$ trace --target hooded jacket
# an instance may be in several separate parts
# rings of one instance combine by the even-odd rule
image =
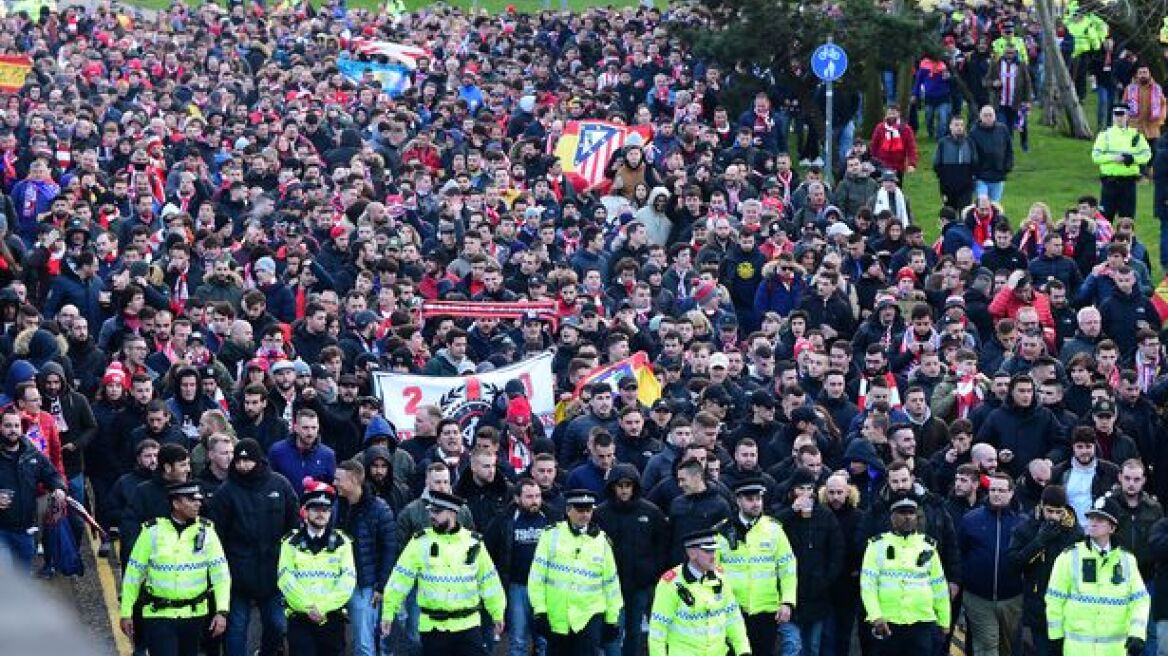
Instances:
[[[295,491],[287,479],[270,469],[267,459],[255,440],[241,440],[239,445],[250,446],[260,459],[250,473],[242,475],[233,465],[229,470],[227,479],[211,500],[207,516],[214,522],[231,570],[233,592],[254,599],[268,598],[277,591],[276,580],[281,537],[299,524],[299,507]]]
[[[622,591],[634,592],[646,589],[654,585],[660,573],[672,563],[667,560],[669,541],[669,531],[665,516],[659,508],[644,498],[637,470],[626,462],[614,466],[605,488],[605,501],[595,510],[594,521],[609,538],[612,544]],[[626,503],[616,499],[615,484],[622,481],[632,482],[634,495]]]
[[[884,482],[886,475],[885,465],[879,457],[873,444],[865,439],[853,439],[845,449],[843,459],[843,467],[847,468],[852,463],[862,463],[867,466],[866,471],[860,474],[851,474],[849,483],[858,489],[861,497],[858,506],[861,510],[869,508]]]
[[[398,452],[391,453],[387,447],[379,445],[373,445],[366,448],[362,455],[362,460],[366,470],[367,487],[387,504],[395,516],[408,504],[411,499],[408,486],[398,475],[394,466],[394,457]],[[385,461],[388,467],[388,477],[380,484],[373,480],[368,470],[377,459]]]
[[[97,435],[98,426],[89,402],[79,393],[72,390],[72,381],[66,375],[63,367],[55,362],[48,362],[42,369],[38,377],[38,381],[43,391],[45,375],[56,374],[62,380],[62,388],[59,397],[55,400],[44,397],[43,409],[53,414],[59,405],[61,426],[59,436],[62,447],[62,462],[66,478],[73,478],[84,471],[84,451]],[[73,448],[67,449],[63,447],[71,444]]]
[[[656,199],[663,196],[668,200],[671,194],[665,187],[657,186],[650,191],[645,205],[636,212],[634,219],[644,225],[647,231],[649,243],[666,247],[673,229],[673,223],[665,213],[656,211],[654,204]]]
[[[453,489],[454,494],[461,496],[469,507],[476,526],[485,528],[511,501],[513,494],[511,485],[502,471],[497,469],[492,480],[483,485],[477,483],[471,470],[464,472]]]
[[[370,588],[379,592],[385,587],[393,564],[396,560],[401,548],[398,543],[394,513],[382,498],[376,495],[367,482],[363,487],[361,499],[355,504],[350,504],[343,496],[339,497],[336,526],[344,531],[352,539],[354,562],[356,567],[358,588]]]

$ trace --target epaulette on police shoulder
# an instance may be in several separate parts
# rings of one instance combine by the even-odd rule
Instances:
[[[929,535],[925,534],[924,539],[928,545],[936,547],[938,543],[935,538]]]
[[[419,538],[426,533],[426,529],[423,528],[418,530],[413,534],[412,538]]]
[[[209,518],[199,516],[198,521],[201,525],[209,527],[213,527],[214,525],[213,523]]]
[[[281,538],[281,542],[288,541],[292,539],[295,536],[299,529],[299,526],[290,530]]]
[[[676,578],[677,574],[677,569],[670,569],[663,573],[660,577],[662,581],[671,582]]]
[[[476,531],[471,531],[470,536],[472,540],[478,542],[482,542],[483,538],[482,534]]]
[[[153,518],[143,522],[142,527],[146,528],[155,526],[158,522],[158,518]]]

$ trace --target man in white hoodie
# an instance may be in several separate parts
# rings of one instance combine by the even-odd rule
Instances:
[[[647,204],[636,212],[634,220],[645,226],[648,234],[648,240],[650,244],[664,246],[668,245],[670,236],[673,226],[673,222],[667,215],[666,210],[672,194],[663,186],[657,186],[650,191]]]

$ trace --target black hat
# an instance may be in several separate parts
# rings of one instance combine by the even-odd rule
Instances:
[[[718,543],[717,539],[718,535],[717,531],[713,529],[703,529],[686,534],[683,538],[683,544],[685,548],[695,548],[707,551],[716,551],[718,547]]]
[[[199,373],[202,380],[212,379],[213,380],[217,379],[217,372],[214,366],[210,365],[207,365],[199,368]]]
[[[639,384],[636,378],[632,376],[627,376],[619,380],[618,388],[622,390],[633,389],[638,389]]]
[[[465,504],[464,500],[456,495],[434,490],[428,491],[429,498],[426,505],[431,509],[438,510],[447,510],[453,512],[458,513]]]
[[[918,504],[914,499],[907,497],[898,500],[891,504],[890,509],[893,512],[901,511],[910,512],[916,512],[918,508]]]
[[[1107,399],[1100,399],[1093,404],[1091,412],[1093,416],[1100,416],[1107,415],[1115,417],[1116,409],[1114,403]]]
[[[358,405],[363,406],[372,406],[378,408],[382,406],[381,402],[376,396],[366,395],[364,396],[360,396],[357,400]]]
[[[571,506],[580,506],[593,507],[597,502],[597,494],[590,490],[581,488],[567,491],[564,495],[566,505]]]
[[[314,506],[331,508],[335,501],[335,495],[331,487],[325,486],[312,491],[306,491],[302,500],[302,506],[306,507],[310,507]]]
[[[533,310],[528,310],[525,314],[523,318],[523,324],[534,323],[543,323],[544,319],[537,311]]]
[[[322,364],[312,364],[311,369],[312,377],[318,379],[332,379],[332,374]]]
[[[609,393],[611,394],[612,388],[608,382],[600,381],[592,383],[589,388],[590,393],[594,396],[598,394]]]
[[[237,443],[234,450],[234,459],[246,459],[258,462],[261,458],[263,453],[258,441],[252,438],[244,438]]]
[[[818,418],[815,412],[810,408],[803,405],[792,410],[790,417],[792,426],[801,422],[816,422]]]
[[[759,389],[753,392],[751,396],[751,405],[764,407],[772,409],[776,407],[776,402],[773,395],[765,390]]]
[[[340,386],[355,387],[360,387],[360,382],[356,375],[351,373],[345,373],[340,376],[338,383]]]
[[[702,402],[709,401],[725,405],[730,404],[732,400],[729,394],[723,386],[715,384],[706,387],[702,394]]]
[[[1095,500],[1093,506],[1089,509],[1085,511],[1084,515],[1088,518],[1094,516],[1101,517],[1108,520],[1114,525],[1118,525],[1118,519],[1114,513],[1114,509],[1109,502],[1110,496],[1104,496]]]
[[[660,398],[654,402],[651,407],[651,411],[659,411],[674,412],[673,408],[671,404],[666,398]]]
[[[790,476],[787,481],[787,485],[788,489],[794,489],[798,487],[808,485],[813,486],[817,483],[817,479],[814,473],[809,469],[805,467],[797,467]]]
[[[765,494],[767,487],[765,481],[760,477],[747,477],[736,482],[733,487],[733,490],[736,495],[744,495]]]
[[[1067,495],[1064,487],[1060,485],[1047,485],[1043,490],[1041,498],[1041,502],[1043,506],[1059,508],[1067,508],[1069,505]]]
[[[167,488],[167,494],[169,498],[184,496],[190,497],[201,501],[203,498],[198,482],[187,482],[170,484]]]
[[[1124,104],[1118,104],[1112,107],[1112,112],[1113,116],[1127,116],[1129,112],[1128,106]]]

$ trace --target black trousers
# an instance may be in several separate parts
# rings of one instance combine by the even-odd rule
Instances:
[[[752,656],[774,656],[778,639],[778,624],[773,613],[763,613],[744,615],[744,619],[751,650]]]
[[[344,621],[338,616],[330,617],[323,626],[316,624],[304,618],[295,616],[289,618],[286,637],[288,648],[288,656],[340,656],[344,648]]]
[[[483,634],[480,626],[458,632],[430,631],[421,633],[422,656],[488,656],[483,641]]]
[[[892,635],[885,639],[877,641],[877,654],[884,656],[903,656],[911,654],[917,654],[926,655],[935,653],[935,640],[936,624],[929,622],[920,622],[915,624],[903,625],[890,624]]]
[[[209,625],[209,617],[201,616],[192,618],[144,618],[141,622],[142,642],[151,656],[197,656],[203,636]]]
[[[595,656],[602,647],[602,628],[603,618],[601,614],[592,617],[581,631],[564,635],[552,632],[547,636],[547,653],[551,656]]]
[[[1137,194],[1137,176],[1127,176],[1125,177],[1101,177],[1101,187],[1100,202],[1104,215],[1113,220],[1117,217],[1135,217]]]

